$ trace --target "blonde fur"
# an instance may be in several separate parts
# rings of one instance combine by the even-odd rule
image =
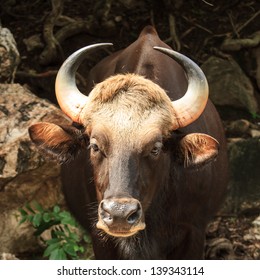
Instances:
[[[137,127],[139,126],[149,119],[151,124],[156,122],[165,129],[168,130],[172,128],[175,114],[170,99],[162,88],[153,82],[139,75],[133,74],[119,74],[108,78],[95,86],[89,96],[89,104],[83,109],[80,117],[82,122],[86,127],[97,121],[101,121],[108,120],[114,122],[115,126],[120,126],[120,121],[127,128],[126,122],[129,120],[128,124]]]

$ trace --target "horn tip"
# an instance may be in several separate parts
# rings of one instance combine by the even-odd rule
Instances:
[[[175,56],[173,57],[177,59],[177,56],[178,58],[180,54],[169,47],[169,48],[162,47],[156,46],[154,46],[153,49],[169,56]]]

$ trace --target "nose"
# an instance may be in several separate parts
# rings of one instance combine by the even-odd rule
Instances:
[[[138,200],[131,198],[121,198],[117,199],[105,199],[100,203],[99,212],[100,217],[103,221],[109,228],[114,227],[128,228],[139,223],[141,219],[142,215],[142,208],[140,203]]]

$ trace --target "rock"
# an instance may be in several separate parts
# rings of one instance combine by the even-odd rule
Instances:
[[[8,85],[6,84],[0,84],[0,140],[1,144],[0,149],[0,237],[1,251],[11,253],[16,255],[31,250],[36,250],[40,247],[37,240],[33,233],[33,228],[26,224],[18,225],[19,219],[19,213],[18,209],[35,200],[46,207],[51,207],[56,204],[63,205],[64,199],[61,192],[60,173],[60,166],[53,162],[46,162],[32,143],[29,138],[28,131],[28,127],[32,124],[38,121],[47,121],[68,124],[68,120],[59,109],[47,101],[39,99],[23,87],[17,84]]]
[[[209,237],[215,234],[217,231],[221,222],[221,217],[219,217],[215,219],[210,222],[207,226],[206,233],[207,237]]]
[[[211,260],[221,259],[222,260],[230,260],[234,259],[235,256],[232,244],[231,243],[228,239],[224,238],[214,238],[216,239],[207,240],[206,244],[205,253],[205,258]]]
[[[15,255],[8,253],[0,253],[0,260],[18,260],[18,259]]]
[[[240,137],[236,137],[234,138],[228,138],[228,142],[227,140],[228,144],[227,142],[229,148],[230,145],[231,146],[233,146],[231,145],[240,141],[243,141],[244,139]]]
[[[259,215],[252,223],[252,227],[249,228],[246,232],[246,233],[243,238],[248,242],[255,243],[260,245],[260,217]],[[258,249],[258,255],[260,255],[260,251]]]
[[[253,222],[252,224],[260,230],[260,216],[258,216]],[[260,234],[260,233],[259,232],[259,234]]]
[[[249,133],[251,136],[252,137],[256,137],[254,138],[260,137],[260,131],[255,129],[251,129],[250,128]]]
[[[250,136],[254,138],[260,137],[260,128],[259,124],[255,123],[257,124],[252,123],[247,120],[243,119],[238,119],[240,120],[237,120],[229,122],[226,121],[224,127],[225,125],[225,130],[226,134],[229,138],[229,142],[237,141],[234,139],[239,139],[243,137],[248,137]],[[233,138],[236,137],[238,138]]]
[[[225,207],[227,212],[231,212],[236,213],[249,207],[259,207],[260,195],[260,174],[259,170],[260,162],[260,138],[256,137],[257,138],[239,139],[232,139],[232,141],[229,141],[228,150],[230,166],[230,173],[229,192],[227,198]]]
[[[17,48],[15,40],[11,32],[6,28],[2,28],[1,23],[0,26],[0,83],[7,83],[12,82],[18,65],[19,65],[20,61],[20,56],[18,51]]]
[[[253,54],[255,58],[256,68],[254,72],[255,72],[255,76],[258,88],[260,91],[260,46],[256,47],[258,48],[253,49]]]
[[[250,229],[247,234],[245,234],[243,238],[245,241],[249,241],[258,242],[260,241],[260,234],[259,229],[255,228],[250,228]]]
[[[226,133],[235,136],[241,136],[249,132],[250,124],[250,122],[246,120],[242,119],[240,120],[238,120],[230,122],[226,127]]]
[[[208,80],[210,91],[210,97],[214,104],[222,106],[226,105],[245,109],[251,113],[256,114],[258,110],[257,102],[254,93],[254,89],[251,82],[234,59],[223,59],[218,57],[212,56],[202,65],[202,69],[204,72]]]

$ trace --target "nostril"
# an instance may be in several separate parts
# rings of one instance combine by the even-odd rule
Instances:
[[[111,214],[107,208],[106,204],[105,204],[103,200],[100,204],[100,216],[103,221],[108,225],[111,225],[113,222],[113,218]]]
[[[139,210],[136,211],[132,213],[127,217],[127,221],[129,224],[133,224],[135,223],[139,220],[141,215],[141,211]]]
[[[129,224],[133,224],[140,220],[141,216],[141,208],[139,204],[137,207],[137,210],[134,211],[128,215],[127,219],[126,219]]]
[[[103,209],[102,216],[103,218],[108,219],[112,219],[111,214],[108,212],[104,210]]]
[[[103,210],[101,214],[101,217],[104,222],[108,225],[111,225],[113,222],[113,218],[110,213],[104,210]]]

